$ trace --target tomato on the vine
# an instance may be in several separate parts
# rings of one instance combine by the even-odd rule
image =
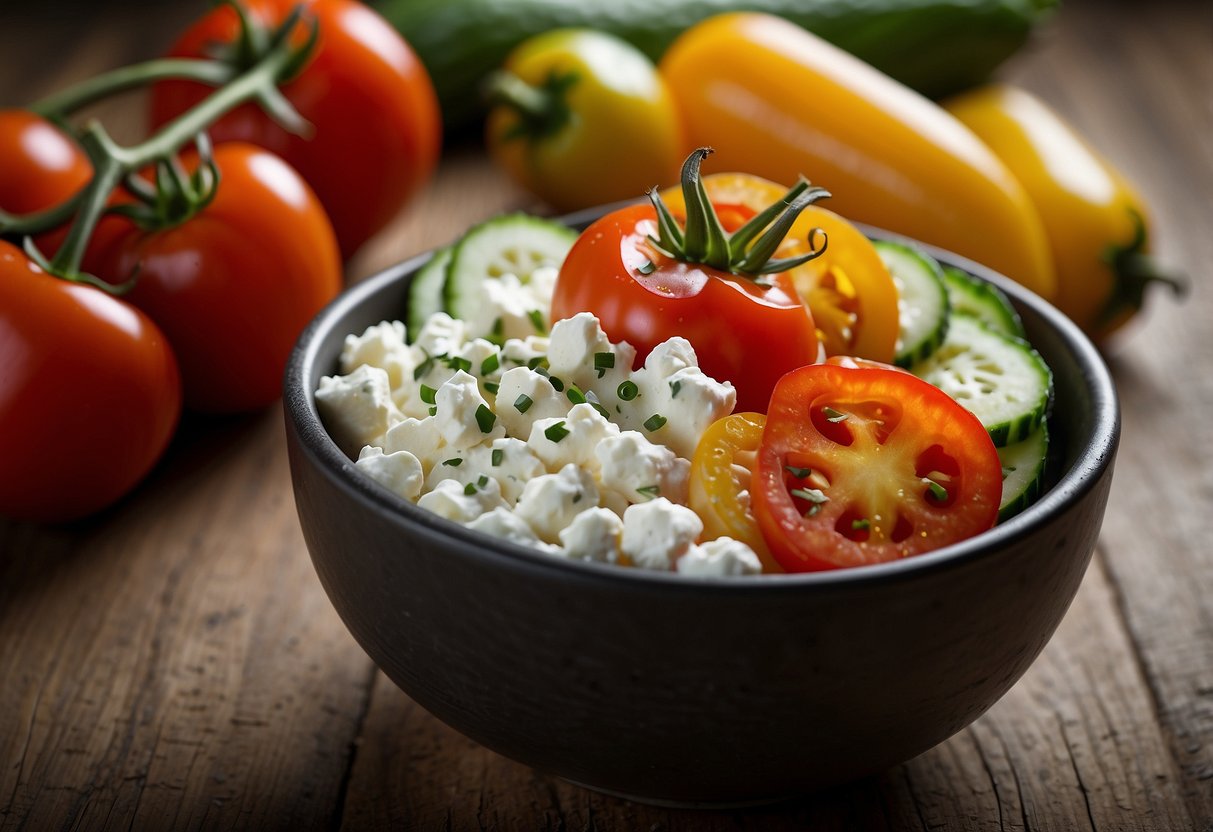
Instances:
[[[827,355],[851,355],[888,363],[893,358],[898,329],[898,293],[891,276],[870,240],[846,219],[819,205],[808,205],[796,220],[777,252],[786,257],[804,253],[813,228],[825,233],[828,243],[822,255],[790,271],[793,284],[811,311]],[[722,173],[705,176],[702,182],[709,199],[721,209],[736,212],[748,218],[782,197],[787,189],[762,177],[740,173]],[[685,210],[681,193],[672,187],[662,194],[676,215]]]
[[[754,515],[775,558],[789,572],[822,570],[892,561],[951,544],[994,526],[1002,493],[1002,468],[994,444],[978,419],[937,388],[907,373],[873,368],[852,369],[824,364],[800,369],[781,379],[772,397],[751,486]]]
[[[28,110],[0,110],[0,210],[16,216],[35,214],[52,209],[68,201],[87,185],[93,174],[92,165],[75,141],[51,122]],[[108,247],[123,225],[118,218],[106,215],[96,225],[81,264],[81,270],[92,273],[97,265],[99,253]],[[52,257],[67,236],[69,224],[65,223],[34,235],[34,241],[43,254]]]
[[[314,16],[319,26],[319,44],[311,60],[296,78],[282,87],[282,94],[315,129],[311,136],[293,136],[272,121],[256,104],[246,104],[223,117],[208,130],[215,142],[247,141],[279,154],[307,180],[331,217],[343,255],[348,257],[395,216],[433,172],[440,149],[440,118],[436,96],[427,72],[408,44],[379,14],[356,0],[304,0],[305,13]],[[230,5],[221,5],[196,22],[169,52],[174,57],[202,57],[217,44],[232,44],[240,29],[238,16]],[[202,100],[211,89],[190,81],[165,81],[154,86],[151,98],[152,123],[160,126]],[[268,28],[281,22],[300,0],[245,0],[244,6],[254,23]]]
[[[0,343],[4,356],[0,371],[0,515],[40,521],[63,521],[84,517],[120,499],[149,471],[170,441],[180,413],[181,393],[177,366],[166,339],[157,326],[140,311],[98,289],[49,276],[16,247],[0,241]]]
[[[728,230],[720,223],[733,215],[719,216],[711,202],[695,198],[684,231],[657,194],[652,195],[654,204],[629,206],[606,214],[583,232],[565,258],[552,298],[552,319],[566,318],[583,311],[593,312],[612,341],[627,340],[642,358],[659,343],[679,335],[693,345],[701,368],[714,379],[731,381],[737,390],[737,410],[763,412],[777,380],[788,371],[818,360],[818,343],[814,321],[794,289],[787,270],[821,252],[779,260],[770,259],[787,224],[820,193],[801,183],[765,215]],[[683,168],[683,187],[694,195],[700,187],[699,164],[710,150],[695,151]],[[771,223],[774,212],[784,219]]]
[[[88,182],[92,175],[92,167],[82,150],[53,124],[35,113],[19,109],[0,109],[0,209],[15,215],[30,214],[52,208],[70,199]]]
[[[164,330],[180,361],[187,406],[210,413],[244,411],[267,406],[279,397],[286,360],[302,328],[339,291],[343,277],[333,229],[316,198],[301,177],[276,155],[246,144],[232,143],[215,147],[214,160],[221,175],[214,198],[203,210],[176,227],[146,233],[133,225],[107,250],[101,276],[112,282],[137,281],[127,298],[147,313]]]

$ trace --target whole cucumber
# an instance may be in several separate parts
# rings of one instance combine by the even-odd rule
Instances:
[[[429,71],[441,102],[446,131],[456,132],[472,123],[483,111],[479,84],[488,73],[499,67],[512,48],[532,35],[557,27],[587,27],[611,33],[631,43],[656,61],[682,30],[714,14],[735,10],[761,11],[782,16],[828,40],[927,96],[939,98],[985,81],[995,68],[1024,44],[1034,26],[1054,9],[1060,0],[659,0],[377,0],[377,7],[414,48]]]

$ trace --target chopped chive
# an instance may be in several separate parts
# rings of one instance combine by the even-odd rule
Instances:
[[[660,494],[660,488],[657,484],[653,485],[642,487],[636,489],[637,493],[650,499],[658,497]]]
[[[651,432],[657,431],[667,423],[667,419],[663,416],[659,414],[654,414],[644,422],[644,427]]]
[[[566,391],[566,395],[570,402],[575,404],[586,403],[587,400],[585,394],[574,384],[570,384]]]
[[[682,386],[681,381],[675,381],[669,382],[669,386],[671,391],[671,399],[676,398]]]
[[[515,409],[520,413],[525,413],[533,405],[533,399],[525,394],[520,394],[514,403]]]
[[[419,394],[422,402],[432,405],[436,403],[436,389],[422,383]]]
[[[463,462],[463,458],[456,457],[455,458],[451,458],[444,461],[442,465],[453,467],[458,467]]]
[[[478,477],[477,484],[479,488],[483,488],[487,486],[489,479],[486,475],[483,474]]]
[[[935,501],[940,502],[946,501],[948,497],[948,491],[939,483],[929,478],[924,480],[927,485],[930,495]]]
[[[842,422],[848,418],[848,414],[836,410],[828,406],[823,408],[823,413],[829,422],[834,423]]]
[[[599,352],[594,354],[594,367],[597,372],[597,377],[602,379],[608,369],[613,369],[615,365],[615,357],[614,353],[608,352]]]
[[[550,378],[550,372],[546,366],[537,366],[532,368],[535,373],[542,376],[546,378]]]
[[[464,490],[464,495],[471,496],[475,494],[477,490],[477,486],[473,483],[466,483]]]
[[[489,375],[496,371],[500,366],[500,353],[494,352],[482,361],[480,369],[480,375],[485,376]]]
[[[800,479],[806,479],[810,476],[812,472],[810,468],[789,466],[785,466],[785,470],[795,478]]]
[[[437,412],[437,408],[436,405],[435,406],[431,406],[428,410],[430,416],[436,416]]]
[[[491,464],[494,468],[500,466],[503,461],[504,455],[504,450],[500,448],[496,448],[491,451]]]
[[[656,265],[652,260],[647,260],[636,268],[638,272],[643,275],[648,275],[653,273],[656,269]]]
[[[527,361],[527,367],[532,370],[536,371],[543,367],[546,371],[547,363],[546,356],[538,355],[531,358]]]
[[[471,372],[472,366],[471,361],[465,358],[457,356],[453,356],[445,359],[444,360],[448,368],[457,371]]]
[[[563,392],[565,387],[564,382],[559,377],[553,376],[548,376],[549,381],[554,389],[558,392]]]
[[[611,418],[609,412],[601,403],[595,402],[591,402],[592,407],[604,418],[609,420]]]
[[[537,309],[532,309],[526,313],[536,331],[540,334],[546,334],[547,328],[542,312]]]
[[[572,504],[576,504],[580,502],[583,498],[583,492],[578,491],[572,500]]]
[[[431,356],[426,352],[426,357],[414,370],[413,376],[414,381],[418,381],[430,373],[433,368],[435,361],[445,357],[445,354],[441,356]]]
[[[554,443],[558,443],[568,436],[570,432],[563,420],[555,423],[546,428],[544,432],[545,437]]]
[[[811,489],[799,488],[790,491],[791,496],[800,498],[811,503],[810,507],[805,513],[804,517],[812,517],[820,511],[823,504],[828,502],[829,498],[821,491],[817,489]]]
[[[870,521],[866,518],[852,520],[851,529],[855,531],[866,531],[870,529]]]
[[[484,404],[480,404],[477,409],[475,415],[478,425],[482,433],[489,433],[492,429],[497,418],[496,414]]]
[[[486,391],[494,395],[498,394],[500,385],[496,382],[485,382],[484,387]]]
[[[633,382],[628,380],[621,383],[618,387],[616,392],[619,398],[624,401],[632,401],[640,394],[637,385]]]
[[[499,347],[504,346],[504,323],[502,317],[496,317],[493,322],[490,333],[485,339]]]

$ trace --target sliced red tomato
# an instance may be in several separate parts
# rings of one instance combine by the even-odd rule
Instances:
[[[702,520],[704,525],[703,540],[710,540],[726,536],[745,543],[759,556],[764,572],[783,572],[782,568],[770,553],[751,512],[749,490],[757,453],[766,419],[762,413],[735,413],[716,421],[702,434],[692,459],[689,486],[689,504]]]
[[[817,364],[789,373],[775,387],[752,481],[753,512],[772,554],[788,572],[823,570],[892,561],[942,547],[987,530],[996,522],[1002,487],[1001,466],[992,441],[980,421],[940,390],[907,373],[871,368],[855,369]]]

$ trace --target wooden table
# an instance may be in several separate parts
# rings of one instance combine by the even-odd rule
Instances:
[[[1213,255],[1213,21],[1209,5],[1075,2],[1068,3],[1044,37],[1005,72],[1053,103],[1136,181],[1155,210],[1158,251],[1193,278],[1195,291],[1182,307],[1161,296],[1109,354],[1124,406],[1124,437],[1101,543],[1076,601],[1052,642],[1018,685],[986,715],[946,743],[882,775],[796,803],[742,812],[687,812],[637,805],[574,787],[482,749],[429,716],[382,676],[348,635],[324,596],[307,557],[292,501],[280,407],[245,418],[188,421],[162,464],[133,495],[103,517],[61,529],[0,523],[0,829],[198,828],[689,829],[1213,829],[1213,335],[1213,298],[1208,281]],[[190,3],[30,12],[7,8],[0,32],[0,102],[14,105],[100,69],[154,54],[204,4]],[[450,151],[428,191],[349,266],[351,279],[447,239],[475,220],[527,202],[470,146]],[[103,109],[103,116],[133,133],[137,101]]]

